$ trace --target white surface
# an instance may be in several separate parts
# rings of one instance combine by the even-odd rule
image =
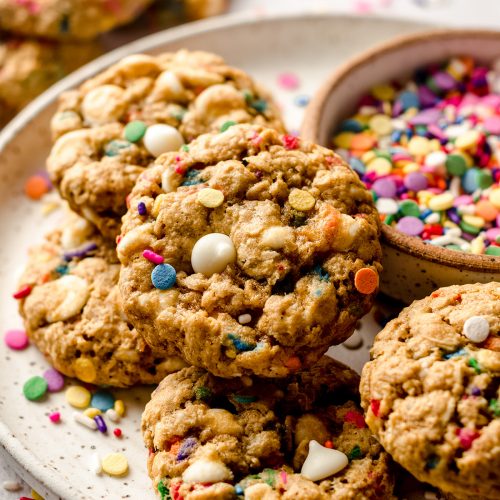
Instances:
[[[41,373],[48,366],[33,346],[23,352],[8,351],[2,343],[0,375],[0,442],[23,464],[24,470],[10,458],[5,459],[46,498],[89,499],[154,498],[145,469],[146,451],[143,447],[139,429],[140,414],[149,390],[115,392],[128,402],[128,415],[120,424],[125,436],[119,442],[113,435],[106,437],[80,427],[70,419],[72,411],[64,401],[63,394],[51,395],[41,403],[30,403],[21,396],[22,383],[30,376]],[[298,129],[303,110],[292,103],[299,94],[311,94],[333,67],[368,45],[400,33],[416,30],[411,24],[377,20],[373,22],[362,19],[334,19],[322,14],[312,18],[301,16],[288,22],[264,22],[257,25],[245,24],[220,30],[214,29],[231,21],[208,21],[206,32],[201,25],[169,32],[135,44],[129,51],[144,50],[148,47],[176,49],[183,46],[215,51],[226,57],[228,61],[248,71],[275,92],[283,107],[287,122],[291,128]],[[0,233],[3,244],[0,250],[0,276],[2,283],[0,306],[0,331],[22,325],[16,313],[16,303],[11,297],[29,245],[38,241],[57,216],[43,217],[40,212],[40,205],[26,200],[22,193],[23,179],[43,167],[48,145],[47,123],[52,110],[41,111],[44,100],[50,103],[58,92],[92,73],[91,67],[71,76],[25,110],[0,136],[0,150],[18,130],[19,141],[0,156]],[[95,476],[89,470],[92,454],[96,451],[102,456],[111,451],[122,451],[129,459],[131,472],[124,480]],[[359,370],[363,359],[367,359],[370,339],[379,328],[371,317],[362,320],[365,342],[360,351],[349,351],[343,347],[337,348],[336,357],[347,360]],[[280,90],[276,83],[277,74],[285,71],[297,72],[301,78],[300,88],[294,92]],[[57,426],[49,422],[47,415],[54,410],[61,411],[63,422]],[[104,57],[98,66],[124,55],[130,49],[124,49],[119,54]],[[18,498],[20,493],[7,493],[0,488],[0,498]],[[234,1],[236,11],[245,2]],[[31,121],[31,114],[39,112],[39,118]],[[5,478],[14,479],[13,473],[9,472]],[[316,4],[304,0],[299,4]]]

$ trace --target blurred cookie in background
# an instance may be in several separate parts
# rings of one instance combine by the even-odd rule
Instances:
[[[76,44],[70,43],[61,43],[16,37],[0,34],[0,127],[10,119],[21,109],[42,92],[59,80],[80,66],[101,54],[100,44],[95,43]]]

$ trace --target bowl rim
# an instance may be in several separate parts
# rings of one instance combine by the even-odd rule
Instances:
[[[325,104],[331,94],[349,75],[352,71],[378,58],[415,44],[461,37],[475,37],[481,39],[496,39],[500,42],[500,31],[485,29],[432,29],[395,37],[388,41],[380,43],[354,56],[334,70],[314,95],[307,108],[301,127],[301,137],[314,142],[318,142],[319,134],[319,125],[325,108]],[[424,243],[420,238],[401,233],[391,226],[382,224],[382,242],[391,247],[412,256],[434,263],[475,272],[493,272],[500,273],[500,256],[470,254]]]

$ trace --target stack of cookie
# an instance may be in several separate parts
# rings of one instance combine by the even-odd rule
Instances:
[[[136,19],[155,0],[0,0],[0,128],[6,123],[22,108],[47,88],[80,66],[92,60],[102,53],[103,48],[98,38],[102,34]],[[221,13],[226,9],[227,0],[162,0],[157,3],[150,15],[161,20],[154,27],[159,30],[164,24],[168,25]],[[168,23],[161,22],[166,13],[170,15]]]
[[[287,134],[272,98],[244,72],[229,66],[217,55],[184,50],[155,56],[137,55],[126,58],[62,97],[51,123],[54,143],[47,165],[52,181],[73,211],[64,224],[48,235],[43,245],[34,249],[21,283],[20,309],[31,339],[59,371],[88,383],[126,387],[138,383],[162,382],[144,413],[143,430],[149,453],[149,472],[162,498],[267,498],[390,497],[393,486],[388,457],[365,425],[357,391],[359,377],[350,369],[322,355],[330,345],[342,342],[353,333],[357,320],[372,307],[381,268],[380,225],[371,197],[355,174],[334,152]]]

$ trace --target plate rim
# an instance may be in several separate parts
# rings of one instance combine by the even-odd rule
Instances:
[[[401,16],[391,16],[375,14],[369,15],[351,14],[343,12],[323,11],[311,9],[285,13],[273,11],[261,12],[248,10],[193,22],[163,30],[140,38],[115,49],[93,60],[56,83],[40,95],[12,119],[0,132],[0,155],[30,121],[56,100],[61,93],[74,87],[126,56],[135,53],[148,52],[159,46],[193,36],[225,29],[254,24],[258,22],[269,23],[277,22],[323,20],[329,18],[362,21],[380,21],[399,22],[421,28],[418,32],[424,32],[440,25],[429,21],[408,19]],[[50,497],[62,499],[85,494],[81,491],[76,491],[65,481],[61,479],[61,474],[40,462],[37,457],[14,436],[7,425],[0,419],[0,457],[7,456],[7,462],[15,465],[14,470],[31,486],[35,486]]]

